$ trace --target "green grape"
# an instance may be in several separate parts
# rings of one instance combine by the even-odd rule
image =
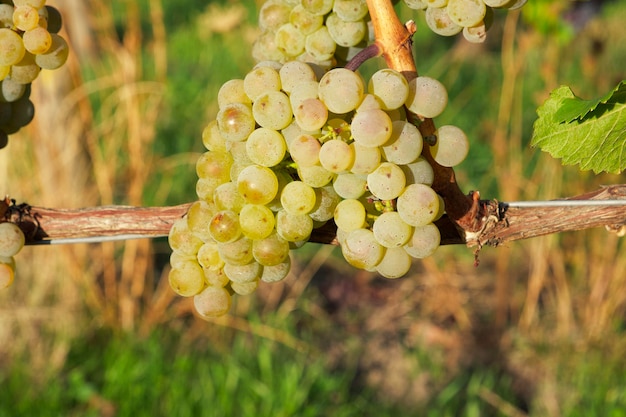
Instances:
[[[479,24],[485,16],[486,12],[486,6],[483,0],[448,0],[446,8],[447,13],[452,21],[462,27],[470,27]]]
[[[177,219],[173,224],[169,232],[168,239],[169,246],[173,250],[185,255],[196,255],[199,249],[203,244],[202,240],[195,236],[188,227],[187,219],[183,217],[184,218]]]
[[[0,289],[8,288],[13,283],[15,275],[16,265],[15,261],[13,257],[8,257],[0,256]]]
[[[358,199],[367,191],[367,185],[366,176],[352,173],[342,173],[337,176],[333,182],[333,188],[339,196],[345,199]]]
[[[239,221],[242,232],[248,238],[255,240],[262,239],[270,235],[274,229],[275,223],[274,213],[269,208],[264,205],[252,204],[247,204],[243,206],[239,215]]]
[[[483,43],[486,39],[486,35],[487,29],[483,21],[475,26],[469,27],[464,27],[462,32],[463,36],[468,42],[473,43]]]
[[[362,146],[369,147],[379,147],[386,143],[392,135],[393,128],[391,118],[382,110],[376,108],[357,112],[354,116],[351,123],[351,131],[355,142]]]
[[[335,176],[334,173],[327,170],[320,165],[313,165],[311,166],[298,166],[297,171],[299,177],[301,181],[309,185],[314,188],[319,188],[324,186],[328,184],[332,181]]]
[[[264,2],[259,12],[258,19],[258,24],[260,29],[275,31],[284,24],[289,22],[289,18],[291,10],[291,7],[281,1],[275,0],[271,0]]]
[[[395,164],[388,162],[382,162],[379,167],[367,176],[367,183],[369,191],[377,198],[384,201],[397,198],[404,190],[406,183],[406,178],[402,169]]]
[[[230,309],[232,301],[231,295],[225,288],[217,286],[208,286],[200,293],[194,296],[194,308],[201,317],[206,318],[213,318],[225,315]]]
[[[234,242],[226,243],[218,243],[218,250],[221,258],[225,263],[237,265],[244,265],[253,261],[253,241],[244,236]]]
[[[354,72],[344,68],[336,68],[329,71],[320,79],[319,86],[319,97],[324,103],[330,112],[341,114],[347,113],[356,109],[363,99],[364,91],[364,86],[363,81],[359,75]]]
[[[448,14],[445,7],[440,8],[432,7],[427,7],[425,14],[426,25],[434,32],[443,36],[452,36],[457,34],[462,31],[462,26],[455,23]]]
[[[305,40],[305,51],[317,62],[331,60],[335,53],[337,44],[331,35],[326,26],[322,26],[314,32],[308,35]]]
[[[267,61],[277,61],[281,62],[287,59],[286,55],[282,51],[278,49],[276,41],[276,35],[274,31],[266,30],[258,36],[253,44],[252,51],[252,56],[256,62]]]
[[[280,81],[283,91],[289,94],[300,84],[307,82],[312,82],[317,85],[315,72],[313,70],[310,65],[303,62],[295,61],[286,62],[280,69],[279,72]]]
[[[285,262],[289,257],[289,242],[281,237],[275,232],[274,232],[267,237],[263,239],[253,241],[251,252],[253,257],[257,262],[265,267],[278,265]]]
[[[356,110],[358,112],[375,109],[381,110],[382,108],[381,104],[378,98],[372,94],[366,93],[368,94],[365,94],[361,103]]]
[[[40,54],[44,53],[51,47],[52,43],[52,38],[50,34],[47,29],[41,27],[37,27],[33,29],[28,31],[23,34],[23,41],[25,49],[29,52],[33,54]]]
[[[352,21],[346,21],[340,18],[337,14],[333,12],[326,19],[326,26],[331,36],[337,44],[343,47],[350,47],[359,44],[365,37],[368,32],[367,26],[364,20]]]
[[[247,153],[247,148],[245,140],[244,142],[236,141],[237,142],[228,141],[226,144],[227,151],[231,156],[234,162],[241,164],[245,166],[251,165],[253,164],[249,157]]]
[[[205,280],[209,286],[224,287],[230,282],[223,269],[224,264],[222,261],[222,266],[218,269],[210,269],[204,268]]]
[[[301,167],[306,166],[313,166],[319,163],[319,154],[321,147],[321,145],[317,139],[313,136],[304,134],[297,137],[290,143],[289,149],[290,155],[294,162]]]
[[[429,8],[442,8],[446,6],[448,2],[448,0],[425,0]]]
[[[332,10],[334,0],[301,0],[301,4],[306,10],[315,15],[323,16],[327,14]]]
[[[354,161],[354,154],[353,149],[344,141],[337,139],[333,139],[324,143],[321,147],[319,154],[319,159],[322,166],[327,170],[334,173],[338,173],[348,171],[351,167]]]
[[[316,193],[312,187],[300,181],[292,181],[285,185],[281,192],[280,201],[284,210],[289,213],[298,215],[307,214],[312,211],[316,203]]]
[[[415,10],[426,10],[428,6],[428,2],[425,0],[403,0],[407,7],[408,7]]]
[[[170,255],[170,266],[173,268],[177,268],[184,264],[184,263],[189,262],[196,260],[196,256],[194,255],[184,254],[180,252],[176,251],[172,251]]]
[[[246,150],[249,158],[255,164],[267,167],[272,167],[280,163],[284,158],[287,148],[284,138],[280,133],[275,130],[260,127],[251,133],[246,142]]]
[[[231,181],[219,185],[215,190],[213,194],[213,201],[219,210],[230,210],[239,213],[245,203],[245,201],[239,193],[238,188],[236,183]]]
[[[313,221],[307,214],[294,214],[290,213],[285,210],[279,210],[276,216],[276,230],[278,235],[285,240],[289,242],[307,241],[313,229]]]
[[[305,131],[312,131],[320,129],[326,124],[328,117],[328,110],[322,101],[316,98],[308,98],[310,99],[303,100],[293,111],[296,123]]]
[[[347,235],[344,243],[341,247],[342,253],[347,262],[356,267],[362,269],[371,270],[379,264],[383,257],[385,248],[377,242],[373,233],[371,230],[361,228],[350,231]]]
[[[255,128],[255,119],[254,119],[251,107],[240,103],[232,103],[227,105],[219,111],[216,118],[220,134],[227,140],[234,141],[244,141]]]
[[[431,153],[435,161],[442,166],[452,167],[461,163],[466,157],[469,151],[469,141],[465,133],[458,127],[450,125],[446,125],[438,128],[436,132],[437,140],[436,144],[431,147]]]
[[[23,232],[16,224],[9,222],[2,222],[0,225],[0,257],[11,257],[17,254],[23,247],[25,243],[25,237]]]
[[[229,243],[238,239],[241,235],[241,231],[238,214],[232,211],[227,210],[217,211],[212,218],[209,225],[210,236],[216,241],[220,243]]]
[[[255,165],[251,165],[244,168],[239,174],[237,181],[237,185],[239,192],[246,202],[252,204],[259,204],[264,205],[269,203],[276,197],[278,190],[278,180],[274,172],[270,169],[266,167]]]
[[[219,252],[217,243],[213,241],[208,241],[202,245],[198,251],[196,259],[199,264],[203,269],[206,277],[206,271],[209,270],[218,271],[222,269],[225,263],[221,258]]]
[[[422,226],[432,222],[438,214],[439,208],[439,199],[434,190],[427,185],[421,184],[409,184],[398,198],[396,203],[397,211],[404,222],[412,226]]]
[[[376,96],[380,101],[383,110],[389,110],[396,109],[404,105],[408,97],[409,91],[409,87],[408,82],[404,76],[398,71],[391,69],[381,69],[373,74],[368,84],[368,92]]]
[[[410,123],[403,120],[399,120],[392,123],[392,134],[390,138],[381,148],[382,155],[385,160],[400,165],[405,165],[415,161],[421,155],[423,144],[422,136],[417,127]]]
[[[366,211],[364,206],[359,200],[353,199],[348,199],[338,202],[334,211],[334,220],[338,228],[348,232],[358,229],[363,228],[366,223]]]
[[[282,281],[288,275],[291,268],[291,259],[287,256],[286,260],[278,264],[269,266],[264,266],[260,279],[264,282],[269,282],[267,283]]]
[[[204,272],[195,260],[181,263],[176,267],[171,269],[169,272],[168,278],[170,286],[176,293],[184,297],[189,297],[199,293],[205,288],[205,281]]]
[[[372,230],[377,241],[383,246],[390,248],[403,246],[408,241],[412,234],[412,227],[402,220],[401,216],[397,212],[389,211],[381,214],[373,223]]]
[[[441,236],[438,228],[434,224],[430,223],[425,225],[416,227],[411,238],[404,247],[405,251],[412,257],[421,259],[432,255],[440,245]]]
[[[244,296],[253,293],[258,287],[258,279],[250,282],[243,283],[235,282],[231,282],[230,286],[234,293]]]
[[[244,80],[240,79],[232,79],[225,82],[220,88],[217,96],[218,106],[220,109],[231,103],[239,103],[251,105],[252,103],[244,88]]]
[[[52,42],[50,48],[45,53],[41,54],[35,55],[35,62],[43,69],[53,70],[62,66],[67,60],[69,53],[69,47],[65,39],[49,30]]]
[[[366,147],[354,142],[349,145],[353,148],[354,156],[354,162],[351,169],[351,172],[357,174],[368,174],[375,170],[380,165],[381,159],[381,153],[379,147]]]
[[[313,209],[309,214],[313,221],[318,222],[325,222],[333,218],[335,209],[337,205],[341,200],[341,197],[335,192],[333,188],[329,186],[318,188],[314,188],[316,195],[316,203]]]
[[[13,16],[14,6],[9,4],[0,4],[0,28],[11,28],[13,25]]]
[[[13,65],[21,60],[25,53],[25,50],[22,39],[19,34],[8,28],[0,28],[0,65],[7,66]]]
[[[289,96],[291,106],[294,110],[304,101],[308,99],[318,99],[319,83],[316,81],[310,80],[308,81],[303,81],[292,87],[291,92]]]
[[[409,95],[406,102],[406,105],[410,111],[426,118],[434,118],[440,115],[447,105],[448,99],[447,91],[444,85],[437,80],[426,76],[419,76],[409,82]]]
[[[36,79],[40,72],[40,67],[36,64],[35,60],[35,56],[29,52],[26,52],[24,56],[20,62],[13,65],[11,69],[11,79],[16,82],[22,84],[27,84],[31,83]]]
[[[287,56],[294,57],[300,55],[305,49],[305,42],[306,38],[304,34],[293,25],[290,22],[281,26],[275,33],[275,41],[277,49]]]
[[[212,202],[213,195],[218,186],[224,182],[211,178],[200,178],[196,183],[196,193],[199,199],[209,202]]]
[[[245,93],[249,99],[249,101],[256,101],[260,96],[269,91],[281,91],[281,80],[278,71],[268,66],[260,66],[249,72],[245,77],[243,82],[243,86]]]
[[[305,35],[309,35],[319,29],[324,24],[324,19],[322,15],[315,15],[311,13],[307,10],[301,5],[297,5],[291,10],[290,17],[290,23],[298,30]]]
[[[13,14],[13,22],[16,28],[22,31],[26,31],[31,30],[37,27],[39,20],[39,14],[36,8],[27,5],[15,7]]]
[[[192,204],[187,212],[187,221],[188,227],[192,234],[193,234],[204,242],[212,240],[209,228],[210,222],[217,211],[217,209],[215,205],[203,200],[199,200]]]
[[[202,154],[196,163],[196,172],[199,178],[212,179],[220,183],[220,184],[226,182],[230,179],[230,169],[233,162],[231,155],[225,152],[213,152],[209,151]]]
[[[202,140],[203,144],[207,150],[211,151],[220,152],[227,152],[226,144],[226,140],[221,136],[216,120],[212,120],[205,128],[202,133]]]
[[[224,273],[232,282],[237,283],[247,283],[258,280],[262,272],[263,267],[257,262],[252,262],[245,265],[236,265],[226,264],[224,267]]]
[[[287,95],[278,91],[268,91],[259,96],[254,102],[252,108],[252,112],[256,121],[260,126],[271,129],[278,130],[284,129],[291,123],[293,114],[291,109],[291,105]]]
[[[364,0],[335,0],[333,6],[333,12],[337,14],[338,17],[345,21],[352,22],[362,20],[367,16],[368,12],[367,2]]]
[[[0,96],[0,101],[9,102],[15,102],[23,96],[26,91],[26,85],[18,82],[9,77],[7,77],[1,81]]]
[[[428,185],[432,185],[434,181],[434,171],[431,165],[427,160],[420,156],[417,160],[409,164],[400,166],[404,173],[406,178],[407,184],[419,183]]]
[[[62,17],[60,13],[56,8],[52,6],[46,5],[45,7],[47,18],[46,17],[47,23],[47,30],[51,33],[58,33],[62,27]]]
[[[376,267],[376,271],[385,278],[392,279],[400,278],[408,273],[410,269],[412,260],[404,248],[400,247],[394,247],[392,248],[387,248],[380,263]]]

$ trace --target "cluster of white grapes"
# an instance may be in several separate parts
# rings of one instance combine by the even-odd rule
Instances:
[[[397,278],[407,273],[412,259],[430,256],[440,244],[439,229],[433,224],[444,212],[443,201],[430,186],[434,179],[433,169],[422,156],[423,139],[417,127],[408,121],[406,110],[426,118],[437,117],[447,105],[447,91],[441,83],[429,77],[419,77],[410,81],[393,69],[378,70],[366,84],[358,73],[340,67],[323,73],[315,64],[290,61],[284,64],[273,62],[261,62],[242,79],[233,79],[223,84],[218,94],[219,113],[203,132],[203,143],[208,150],[197,162],[197,194],[200,200],[193,204],[185,217],[174,224],[169,239],[173,251],[169,278],[172,288],[180,295],[193,296],[198,313],[204,316],[216,316],[228,312],[232,294],[247,294],[255,290],[260,281],[272,282],[283,279],[290,270],[289,251],[307,241],[314,229],[332,220],[336,223],[338,239],[345,259],[354,266],[379,273],[387,278]],[[458,127],[442,125],[436,133],[436,144],[430,148],[436,162],[445,166],[455,166],[467,156],[469,140]]]
[[[8,144],[8,135],[15,133],[30,122],[34,115],[34,105],[29,99],[30,85],[37,77],[41,69],[57,69],[66,62],[69,50],[67,42],[58,33],[62,25],[61,15],[55,7],[45,5],[45,0],[1,0],[0,5],[0,149]]]
[[[262,6],[259,13],[258,23],[262,33],[254,44],[252,53],[257,62],[270,60],[284,63],[293,60],[316,63],[326,68],[334,66],[336,56],[347,57],[352,47],[365,44],[369,37],[368,21],[369,17],[367,4],[365,0],[282,0],[268,0]]]
[[[521,8],[528,0],[403,0],[408,7],[419,10],[424,10],[427,25],[434,32],[443,36],[452,36],[461,32],[465,39],[473,43],[481,43],[485,41],[487,32],[493,20],[493,9],[504,9],[513,10]]]
[[[16,265],[14,257],[22,248],[25,243],[25,237],[23,232],[16,224],[9,222],[0,222],[0,289],[8,287],[13,283],[15,274],[15,267]]]

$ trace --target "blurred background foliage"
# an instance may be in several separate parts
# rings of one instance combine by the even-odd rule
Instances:
[[[194,316],[189,300],[174,296],[167,283],[169,249],[165,240],[25,248],[18,257],[18,274],[14,286],[0,293],[0,416],[397,416],[626,416],[626,260],[623,241],[602,229],[532,239],[480,251],[480,265],[474,268],[474,253],[465,247],[442,247],[434,257],[415,264],[409,277],[393,281],[347,267],[334,247],[311,244],[294,253],[294,270],[284,282],[263,285],[255,295],[239,298],[230,316],[206,322]],[[163,0],[49,0],[62,11],[73,54],[64,69],[40,75],[33,88],[37,112],[36,120],[0,152],[0,189],[18,200],[41,206],[74,207],[109,204],[167,205],[194,201],[194,164],[202,149],[199,133],[216,112],[216,91],[225,80],[243,76],[251,65],[250,46],[258,32],[255,26],[257,4],[251,1]],[[550,199],[592,190],[603,184],[623,182],[622,175],[595,175],[565,166],[528,145],[537,106],[561,83],[583,98],[597,97],[626,77],[626,4],[622,1],[533,0],[520,12],[498,13],[486,43],[476,46],[457,38],[440,38],[427,31],[420,15],[398,5],[402,19],[418,21],[414,50],[419,73],[439,78],[449,89],[451,105],[436,123],[460,125],[472,138],[471,156],[456,170],[462,187],[502,201]]]

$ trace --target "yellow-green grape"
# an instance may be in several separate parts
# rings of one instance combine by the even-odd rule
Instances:
[[[203,144],[207,150],[212,151],[227,152],[226,144],[226,140],[221,136],[216,120],[212,120],[205,128],[202,133],[202,140]]]
[[[344,68],[336,68],[329,71],[320,79],[319,86],[319,97],[324,103],[330,112],[338,114],[347,113],[356,109],[363,99],[364,91],[365,90],[363,81],[359,75],[354,72]]]
[[[462,27],[470,27],[479,24],[485,16],[486,12],[486,6],[483,0],[448,0],[446,10],[452,21]]]
[[[337,45],[335,41],[332,37],[326,26],[322,26],[314,32],[308,35],[305,40],[305,51],[318,62],[321,61],[331,60],[336,50]]]
[[[17,6],[14,11],[13,16],[13,22],[16,28],[22,31],[27,31],[36,28],[38,24],[39,18],[39,14],[36,8],[29,6],[26,5],[22,6]]]
[[[260,279],[264,282],[275,282],[283,280],[289,273],[291,266],[291,259],[287,256],[286,260],[278,264],[269,266],[264,266]]]
[[[425,12],[425,18],[427,26],[434,32],[443,36],[452,36],[461,32],[463,27],[455,23],[448,14],[445,7],[438,8],[434,7],[428,7]]]
[[[252,56],[256,62],[267,61],[269,60],[282,62],[287,59],[286,55],[282,51],[278,49],[276,41],[276,35],[274,31],[266,30],[258,36],[253,45],[252,50]]]
[[[313,229],[313,221],[308,215],[302,214],[294,214],[290,213],[285,210],[279,210],[276,216],[276,230],[279,236],[290,242],[294,242],[307,241]]]
[[[319,163],[319,154],[321,147],[320,142],[313,136],[304,134],[297,137],[290,143],[289,149],[290,155],[294,162],[300,166],[312,166]]]
[[[217,243],[211,241],[203,244],[198,251],[197,256],[197,261],[201,267],[205,270],[205,276],[207,270],[212,270],[216,271],[221,270],[224,266],[224,262],[221,258],[219,252]]]
[[[381,159],[381,153],[379,147],[366,147],[354,142],[349,145],[353,148],[354,156],[354,162],[350,170],[352,173],[359,174],[368,174],[375,170],[380,165]]]
[[[0,256],[5,257],[11,257],[17,254],[23,247],[25,243],[25,237],[23,232],[16,224],[9,222],[2,222],[0,225]]]
[[[290,16],[290,23],[298,30],[305,35],[309,35],[319,29],[323,25],[324,21],[324,17],[321,15],[315,15],[311,13],[307,10],[300,4],[295,6],[291,11]]]
[[[306,36],[300,30],[290,23],[286,23],[277,30],[275,34],[275,42],[277,49],[287,56],[294,57],[300,55],[305,49]]]
[[[27,84],[31,83],[36,79],[40,72],[40,67],[36,64],[35,59],[35,55],[27,51],[21,61],[13,65],[11,69],[11,79],[18,83],[23,84]]]
[[[284,24],[289,22],[289,18],[291,9],[289,5],[278,0],[271,0],[264,2],[259,12],[258,21],[259,28],[263,30],[268,30],[275,31]]]
[[[239,218],[237,213],[227,210],[223,210],[216,213],[210,221],[209,230],[212,238],[216,241],[222,243],[229,243],[238,239],[241,234],[241,229],[239,223]]]
[[[345,199],[359,199],[367,190],[367,183],[366,176],[362,174],[356,174],[349,172],[345,172],[338,175],[333,182],[333,188],[339,196]]]
[[[234,141],[244,141],[255,128],[255,121],[250,106],[239,103],[232,103],[223,107],[218,113],[216,118],[220,134],[227,140]]]
[[[232,289],[234,293],[244,296],[253,293],[258,288],[258,284],[259,280],[257,280],[245,283],[231,282],[230,288]]]
[[[436,144],[431,147],[431,153],[435,161],[442,166],[452,167],[461,163],[466,157],[469,151],[469,141],[465,133],[458,127],[450,125],[446,125],[438,128],[436,132],[437,140]]]
[[[35,58],[35,62],[43,69],[47,69],[51,70],[56,69],[63,65],[67,60],[69,53],[69,48],[65,39],[49,30],[51,34],[52,43],[49,49],[45,53],[36,55]]]
[[[248,238],[255,240],[262,239],[270,235],[274,229],[275,223],[274,213],[265,205],[253,204],[245,204],[239,214],[239,221],[242,232]]]
[[[7,66],[13,65],[21,60],[25,53],[25,50],[21,36],[19,34],[8,28],[0,28],[0,65]]]
[[[372,75],[368,84],[368,92],[374,95],[380,100],[383,110],[390,110],[398,108],[404,105],[409,93],[409,87],[408,82],[404,76],[399,72],[389,68],[379,70]]]
[[[397,198],[403,191],[406,184],[406,178],[403,171],[398,165],[388,162],[382,162],[379,167],[367,176],[367,183],[369,191],[377,198],[384,201]]]
[[[205,285],[205,280],[204,273],[202,269],[195,260],[181,263],[176,267],[171,269],[168,276],[169,283],[172,289],[178,294],[184,297],[189,297],[197,294],[201,292]]]
[[[431,223],[437,217],[439,210],[439,198],[433,189],[426,185],[422,184],[410,184],[404,190],[397,200],[396,205],[398,212],[403,221],[412,226],[422,226]]]
[[[246,202],[239,193],[236,182],[226,182],[226,183],[219,185],[215,190],[213,194],[213,201],[219,210],[230,210],[239,213]]]
[[[204,268],[205,279],[209,286],[225,287],[230,281],[224,272],[222,264],[222,267],[218,269],[210,269]]]
[[[351,124],[351,131],[354,138],[355,142],[362,146],[369,147],[379,147],[386,143],[392,135],[392,122],[387,113],[380,109],[368,109],[370,110],[358,111],[353,118]]]
[[[276,130],[260,127],[251,133],[246,142],[246,149],[249,159],[255,164],[267,167],[272,167],[279,164],[284,158],[287,148],[285,140],[281,134]]]
[[[13,0],[13,4],[17,7],[22,6],[29,6],[37,9],[41,9],[45,4],[46,0]]]
[[[226,264],[224,267],[224,272],[229,279],[233,282],[240,283],[247,283],[258,280],[262,272],[262,266],[257,262],[252,262],[245,265],[238,265]]]
[[[316,198],[316,193],[312,187],[300,181],[292,181],[285,185],[281,192],[280,200],[283,208],[288,212],[294,214],[307,214],[315,208]]]
[[[217,99],[219,108],[222,108],[228,104],[235,103],[239,103],[251,105],[251,101],[245,91],[244,86],[244,80],[240,79],[233,79],[227,81],[222,85],[218,91]]]
[[[384,277],[390,279],[394,279],[399,278],[405,275],[409,272],[411,266],[412,260],[404,248],[400,247],[394,247],[392,248],[387,248],[380,263],[375,267],[377,272]]]
[[[234,242],[226,243],[218,243],[218,250],[221,258],[226,263],[237,265],[244,265],[250,263],[253,259],[253,241],[244,236]]]
[[[334,211],[334,219],[338,228],[348,232],[358,229],[363,228],[366,223],[366,210],[361,201],[354,199],[347,199],[339,202]]]
[[[423,144],[423,139],[421,134],[416,126],[404,120],[397,120],[392,123],[392,134],[390,138],[381,148],[381,153],[385,160],[400,165],[405,165],[415,161],[421,155]]]
[[[327,186],[314,189],[316,194],[316,204],[313,209],[308,215],[316,222],[325,222],[333,218],[335,209],[337,205],[341,201],[341,197],[334,191],[333,187]]]
[[[260,204],[264,205],[269,203],[276,197],[278,190],[278,180],[274,172],[269,168],[257,165],[251,165],[244,168],[239,174],[237,180],[237,184],[239,192],[246,202],[253,204]]]
[[[278,71],[268,66],[259,66],[248,73],[244,78],[243,85],[244,91],[250,101],[255,101],[263,94],[269,91],[281,91],[281,80]]]
[[[312,131],[320,129],[326,124],[328,117],[328,110],[322,101],[316,98],[310,98],[302,101],[298,106],[293,109],[296,123],[305,131]]]
[[[187,213],[187,219],[188,227],[192,234],[193,234],[204,242],[212,240],[209,228],[210,222],[213,217],[218,210],[215,204],[212,204],[204,200],[200,200],[193,203],[190,207]]]
[[[174,222],[169,232],[168,238],[169,246],[174,250],[186,255],[195,255],[203,244],[202,240],[195,236],[188,227],[187,218],[180,218]]]
[[[207,286],[202,292],[194,296],[194,305],[195,309],[200,316],[204,318],[213,318],[225,315],[230,309],[232,301],[231,295],[224,287],[218,286]]]
[[[16,264],[14,258],[10,257],[0,256],[0,289],[6,288],[12,285],[15,276]]]
[[[292,90],[298,85],[305,82],[316,82],[316,78],[315,73],[311,67],[311,66],[306,63],[298,61],[290,61],[282,65],[279,71],[280,82],[283,91],[291,95]]]
[[[407,6],[408,7],[415,10],[426,10],[428,6],[428,4],[426,0],[404,0],[404,2]]]
[[[2,80],[8,76],[10,72],[11,66],[9,65],[0,65],[0,80]]]
[[[13,24],[13,16],[14,6],[10,4],[0,4],[0,27],[5,28],[11,28]]]
[[[348,232],[344,242],[341,246],[342,253],[347,262],[356,267],[362,269],[371,270],[378,265],[381,261],[385,252],[385,248],[377,242],[372,230],[359,228]]]
[[[319,188],[324,186],[328,184],[332,181],[336,174],[327,170],[320,165],[313,165],[311,166],[298,166],[297,171],[298,175],[301,181],[315,188]]]
[[[275,232],[273,232],[267,237],[263,239],[253,241],[251,247],[251,253],[253,257],[257,262],[265,267],[278,265],[284,262],[288,259],[290,247],[289,246],[289,242],[281,237]]]
[[[285,128],[291,123],[293,114],[288,96],[282,92],[278,91],[268,91],[257,97],[252,106],[252,111],[256,123],[263,127],[276,130],[280,130]]]
[[[335,0],[333,6],[333,12],[337,14],[342,20],[347,21],[358,21],[364,19],[368,13],[368,9],[366,0]]]
[[[434,224],[430,223],[422,226],[416,227],[411,238],[404,247],[407,253],[414,258],[425,258],[432,255],[440,245],[441,236],[438,228]]]
[[[408,109],[412,112],[427,118],[433,118],[439,116],[443,111],[447,105],[448,101],[448,95],[445,86],[440,82],[433,78],[425,76],[419,76],[409,82],[409,95],[406,102]]]
[[[313,80],[301,82],[293,86],[289,97],[292,110],[294,110],[304,101],[308,99],[317,99],[318,97],[319,86],[318,82]]]
[[[209,179],[216,182],[216,186],[228,181],[230,178],[230,168],[233,163],[233,159],[231,155],[225,152],[213,152],[210,151],[203,153],[196,163],[196,173],[199,178]]]
[[[405,174],[407,184],[419,183],[428,185],[432,185],[434,181],[434,171],[431,165],[427,160],[420,156],[417,160],[413,162],[406,165],[401,165],[400,167]]]
[[[37,27],[33,29],[23,33],[23,41],[25,49],[29,52],[33,54],[42,54],[46,52],[52,45],[52,38],[50,34],[47,29],[41,27]]]
[[[315,15],[319,15],[322,16],[328,14],[332,9],[334,0],[301,0],[302,6],[311,13]]]
[[[334,139],[324,143],[321,148],[319,154],[319,159],[322,166],[327,170],[334,173],[339,173],[347,171],[352,167],[354,160],[354,154],[353,149],[344,141],[338,139]]]
[[[26,85],[18,82],[14,80],[10,77],[6,77],[6,78],[2,80],[0,88],[0,101],[9,102],[14,102],[21,98],[24,94],[26,90]]]
[[[404,222],[398,212],[390,211],[381,214],[374,222],[372,230],[377,241],[385,247],[390,248],[403,246],[408,241],[412,234],[413,228]]]
[[[346,21],[340,18],[337,14],[333,12],[326,19],[326,26],[331,36],[339,46],[348,47],[357,45],[364,39],[366,34],[368,33],[367,26],[364,20],[352,21]]]

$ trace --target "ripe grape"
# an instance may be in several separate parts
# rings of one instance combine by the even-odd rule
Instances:
[[[406,184],[406,179],[403,171],[395,164],[388,162],[384,162],[379,165],[379,167],[367,176],[367,183],[369,191],[377,198],[381,200],[391,200],[397,198],[404,189]]]
[[[397,199],[397,211],[404,222],[412,226],[423,226],[433,221],[437,215],[439,210],[439,198],[433,189],[426,185],[422,184],[409,184],[403,191]]]
[[[225,314],[229,311],[232,302],[230,293],[225,288],[218,286],[207,286],[202,292],[194,296],[194,305],[195,309],[201,317],[208,318],[212,318],[221,316]]]
[[[368,84],[368,92],[372,94],[380,100],[383,110],[389,110],[396,109],[404,105],[409,93],[409,86],[405,77],[398,71],[391,69],[381,69],[373,74]]]
[[[433,118],[439,116],[443,111],[447,105],[448,99],[447,91],[444,85],[437,80],[426,76],[421,76],[414,79],[409,82],[409,93],[406,104],[410,111],[426,118]]]
[[[407,274],[411,266],[411,257],[404,248],[398,247],[394,247],[392,248],[387,248],[380,262],[375,268],[378,273],[386,278],[395,279],[403,276]]]
[[[6,257],[4,258],[12,257],[18,253],[23,247],[25,243],[25,237],[23,232],[16,224],[9,222],[2,222],[0,225],[0,257]]]
[[[14,258],[10,257],[0,256],[0,289],[6,288],[12,285],[15,276],[16,264]]]
[[[178,294],[184,297],[189,297],[198,294],[204,288],[205,284],[204,272],[197,262],[193,261],[189,261],[187,262],[182,262],[176,267],[171,269],[168,276],[170,287]]]
[[[446,125],[438,128],[436,134],[437,138],[437,142],[431,149],[432,155],[436,162],[443,166],[452,167],[461,163],[466,157],[469,151],[469,142],[465,133],[458,127],[450,125]]]

